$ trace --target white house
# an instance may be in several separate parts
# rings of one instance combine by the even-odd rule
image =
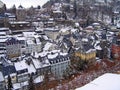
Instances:
[[[32,61],[34,66],[36,70],[38,75],[44,75],[45,73],[49,73],[50,71],[50,64],[46,56],[47,55],[36,54],[38,55],[34,54],[36,55],[33,55],[33,57]]]
[[[19,40],[18,40],[14,37],[9,37],[6,41],[6,52],[8,57],[11,58],[17,57],[21,55],[21,44]]]
[[[58,79],[62,79],[63,78],[63,74],[66,69],[70,64],[70,59],[68,53],[60,53],[62,52],[54,53],[53,52],[50,54],[48,54],[48,59],[50,63],[51,67],[51,71],[57,80]]]
[[[23,36],[24,36],[26,40],[25,45],[25,49],[26,47],[25,53],[39,52],[41,51],[41,39],[40,41],[41,37],[34,32],[23,32]]]
[[[17,82],[21,82],[28,81],[29,78],[28,73],[28,69],[24,60],[23,61],[15,62],[14,64],[17,74]]]

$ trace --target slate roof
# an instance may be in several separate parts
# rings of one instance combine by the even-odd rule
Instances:
[[[92,45],[88,44],[84,44],[83,46],[83,50],[86,51],[87,51],[94,48]]]
[[[64,38],[63,37],[63,42],[66,43],[67,47],[69,47],[73,46],[72,42],[68,39]]]
[[[64,55],[66,56],[60,55],[59,54],[56,58],[48,59],[50,63],[50,64],[54,64],[62,62],[69,60],[69,55]]]
[[[11,37],[6,40],[7,45],[15,44],[20,43],[19,40],[15,39],[17,38]]]
[[[3,66],[1,67],[2,69],[3,76],[6,76],[10,74],[16,73],[16,70],[14,66],[12,65],[8,65],[10,66]]]

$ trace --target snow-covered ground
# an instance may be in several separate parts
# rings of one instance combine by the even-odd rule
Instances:
[[[119,86],[120,80],[120,75],[119,74],[115,74],[107,73],[101,76],[89,83],[82,87],[75,89],[78,90],[120,90],[120,84]]]

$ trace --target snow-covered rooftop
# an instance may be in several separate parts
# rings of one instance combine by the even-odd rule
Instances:
[[[36,32],[23,32],[23,35],[26,37],[34,37],[35,33]]]
[[[85,53],[89,53],[95,51],[95,49],[90,49]]]
[[[34,40],[27,40],[27,44],[29,45],[32,44],[36,44],[32,41]]]
[[[97,25],[101,25],[98,23],[93,23],[92,25],[96,26]]]
[[[34,79],[34,83],[39,83],[43,81],[44,77],[45,76],[38,76],[38,77]]]
[[[82,41],[84,42],[88,42],[88,39],[87,38],[83,38]]]
[[[13,88],[16,90],[16,89],[20,89],[21,88],[20,83],[15,83],[14,85],[13,83]]]
[[[6,35],[6,32],[0,32],[0,36]]]
[[[14,64],[17,71],[27,69],[27,67],[25,61],[21,61],[14,63]]]
[[[29,22],[23,21],[19,21],[17,22],[13,21],[15,22],[11,21],[10,24],[29,24]]]
[[[46,40],[50,39],[46,36],[44,35],[43,35],[43,38]]]
[[[35,67],[37,69],[44,67],[51,65],[50,64],[47,59],[41,62],[39,61],[41,60],[35,59],[32,60]]]
[[[29,74],[34,73],[36,72],[35,66],[34,68],[33,64],[28,65],[26,62],[27,70],[28,68],[28,73],[31,73]]]
[[[46,51],[52,46],[52,43],[47,42],[44,47],[43,50]]]
[[[23,87],[28,85],[28,81],[24,81],[26,82],[17,83],[13,84],[13,90],[18,90],[22,88]]]
[[[29,74],[34,73],[36,72],[35,66],[34,68],[33,64],[30,63],[30,65],[27,64],[25,60],[22,60],[22,61],[15,63],[16,70],[28,69],[28,73],[31,73]]]
[[[26,40],[25,37],[17,37],[18,40]]]
[[[71,29],[71,32],[76,32],[78,30],[76,29]]]
[[[1,39],[0,40],[1,44],[2,42],[6,42],[7,38],[3,38]]]
[[[60,55],[64,56],[68,55],[68,53],[64,53],[60,52]]]
[[[118,74],[107,73],[99,77],[93,81],[86,85],[82,87],[75,89],[78,90],[120,90],[120,84],[119,86],[120,80],[120,75]]]
[[[52,12],[54,13],[62,13],[62,11],[58,10],[54,11]]]
[[[44,51],[38,54],[40,55],[37,55],[43,57],[47,55],[49,53],[46,51]]]
[[[70,30],[70,28],[68,27],[63,27],[65,28],[60,28],[62,29],[58,32],[63,32],[63,33]]]
[[[4,79],[2,72],[0,72],[0,82],[5,80]]]
[[[9,28],[8,28],[2,27],[4,28],[0,28],[0,31],[9,31]]]
[[[53,59],[57,57],[58,55],[58,53],[53,53],[55,54],[50,54],[48,55],[48,59]]]
[[[98,50],[102,50],[102,47],[101,49],[100,45],[94,47],[96,48],[94,49]]]

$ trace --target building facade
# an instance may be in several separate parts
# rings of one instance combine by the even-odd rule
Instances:
[[[21,55],[21,42],[20,44],[19,40],[15,39],[17,38],[11,37],[7,39],[6,42],[6,52],[8,57],[11,58],[17,57]]]
[[[64,55],[63,55],[51,54],[53,55],[48,55],[48,59],[51,65],[51,71],[55,78],[58,79],[62,79],[63,77],[64,71],[67,70],[65,69],[69,67],[70,63],[70,59],[68,54]],[[50,58],[53,57],[55,58]],[[57,57],[54,57],[55,56]]]

